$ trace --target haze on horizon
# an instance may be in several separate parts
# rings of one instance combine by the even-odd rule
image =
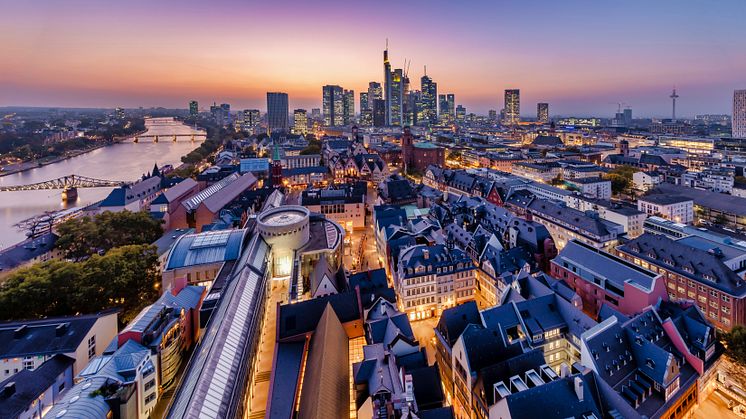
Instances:
[[[399,2],[287,1],[268,2],[223,0],[208,2],[188,0],[110,2],[89,0],[19,2],[0,0],[0,57],[0,106],[113,107],[159,106],[182,108],[193,98],[204,108],[213,102],[230,103],[233,109],[266,108],[265,92],[282,91],[289,93],[291,109],[320,107],[322,84],[337,84],[359,93],[371,81],[382,82],[382,51],[387,37],[393,67],[403,67],[405,58],[412,61],[409,72],[412,88],[418,90],[424,64],[441,93],[453,93],[469,112],[485,113],[502,107],[504,88],[521,88],[521,113],[534,116],[537,102],[549,102],[552,115],[612,115],[620,101],[632,107],[635,116],[669,117],[671,105],[668,96],[674,84],[678,89],[677,115],[688,116],[704,113],[731,113],[733,89],[746,88],[746,3],[742,0],[711,2],[684,0],[601,2],[591,0],[498,2],[492,1],[455,2],[440,0]]]

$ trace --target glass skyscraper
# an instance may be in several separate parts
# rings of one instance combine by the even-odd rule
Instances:
[[[520,123],[520,94],[519,89],[506,89],[504,93],[504,123],[508,125],[514,125]]]
[[[426,74],[421,77],[421,99],[419,122],[424,122],[426,121],[431,124],[437,123],[437,100],[438,96],[437,91],[437,84]]]
[[[322,108],[324,124],[326,126],[340,126],[344,125],[344,107],[343,90],[340,86],[334,85],[326,85],[322,87]]]
[[[288,132],[289,125],[288,118],[289,111],[288,100],[288,94],[280,92],[267,92],[267,121],[269,133],[276,132]]]

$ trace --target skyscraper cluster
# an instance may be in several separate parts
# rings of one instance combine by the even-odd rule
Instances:
[[[324,126],[341,126],[351,124],[354,120],[355,111],[354,102],[354,90],[346,90],[339,86],[335,85],[326,85],[322,87],[322,107]]]

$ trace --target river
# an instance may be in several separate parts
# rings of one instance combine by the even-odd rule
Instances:
[[[204,138],[204,133],[175,121],[158,125],[145,123],[148,130],[144,135],[151,135],[197,134],[197,141],[193,142],[187,137],[179,137],[177,142],[162,138],[156,144],[149,138],[136,143],[131,140],[94,150],[79,156],[16,174],[0,177],[0,186],[6,186],[41,182],[72,174],[107,180],[133,181],[150,171],[156,163],[160,166],[171,164],[177,167],[180,163],[180,158],[196,147]],[[25,239],[25,232],[13,227],[16,223],[44,212],[91,204],[106,197],[113,188],[79,188],[77,202],[62,203],[60,190],[45,190],[0,192],[0,248],[7,247]]]

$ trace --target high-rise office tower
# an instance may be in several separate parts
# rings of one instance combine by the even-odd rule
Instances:
[[[388,54],[388,39],[386,43],[386,48],[383,53],[384,69],[384,80],[383,93],[385,104],[386,121],[386,125],[390,125],[392,120],[391,111],[392,88],[393,76],[391,69],[391,65],[389,61]]]
[[[421,101],[420,118],[421,122],[427,122],[431,124],[437,123],[437,100],[438,96],[437,91],[437,85],[426,73],[426,67],[425,69],[425,73],[421,78]]]
[[[492,123],[496,122],[497,118],[497,111],[493,109],[490,109],[488,112],[488,121]]]
[[[260,111],[257,109],[247,109],[243,111],[243,129],[250,129],[259,126],[261,122],[260,115]]]
[[[447,101],[449,113],[453,119],[455,116],[455,106],[456,108],[455,101],[455,95],[453,94],[447,94]]]
[[[295,109],[293,114],[294,116],[294,121],[293,130],[294,134],[304,135],[308,132],[308,128],[307,113],[305,109]]]
[[[416,125],[423,122],[422,117],[422,96],[420,91],[414,90],[405,94],[404,108],[405,110],[403,117],[403,125],[408,126]]]
[[[370,109],[369,96],[368,92],[366,91],[364,92],[360,92],[360,100],[359,98],[360,104],[360,109],[361,113],[369,109]]]
[[[334,85],[326,85],[322,87],[322,108],[324,123],[325,126],[342,126],[344,123],[344,107],[343,90],[340,86]]]
[[[354,90],[344,90],[343,95],[343,125],[350,125],[354,123],[355,117],[355,109],[354,105],[355,101]]]
[[[276,132],[288,132],[289,124],[288,120],[289,118],[288,94],[280,92],[267,92],[267,124],[269,133]]]
[[[448,111],[448,103],[447,98],[445,94],[441,94],[439,95],[438,96],[438,106],[439,110],[438,114],[439,116],[439,120],[445,120],[447,119]]]
[[[199,114],[198,102],[194,100],[193,100],[189,102],[189,113],[191,116],[195,116]]]
[[[390,95],[387,99],[387,103],[389,107],[388,112],[389,118],[388,125],[401,125],[403,124],[404,87],[404,81],[405,81],[402,69],[394,69],[390,78]]]
[[[311,113],[311,119],[313,119],[315,121],[320,121],[322,118],[321,109],[319,108],[312,108]]]
[[[537,121],[541,123],[548,123],[549,121],[549,104],[547,103],[537,103]]]
[[[632,109],[628,107],[623,110],[623,120],[626,127],[631,127],[632,125]]]
[[[455,117],[457,122],[464,122],[466,115],[466,109],[463,105],[458,105],[455,110]]]
[[[508,125],[514,125],[520,123],[520,94],[519,89],[506,89],[504,93],[504,109],[505,113],[504,116],[505,120],[504,122]]]
[[[372,111],[373,105],[373,101],[377,99],[383,99],[383,90],[380,83],[376,82],[369,82],[368,93],[368,106]]]
[[[746,90],[734,90],[733,104],[732,131],[732,137],[746,139]]]
[[[374,99],[373,102],[372,112],[373,126],[380,127],[386,125],[386,104],[385,100],[381,99]]]

